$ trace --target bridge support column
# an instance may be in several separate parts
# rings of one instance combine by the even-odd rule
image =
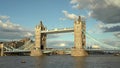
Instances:
[[[30,56],[41,56],[42,55],[42,51],[39,49],[34,49],[36,50],[31,50],[31,52]]]
[[[0,44],[0,48],[1,52],[0,50],[0,56],[3,56],[4,54],[3,48],[3,44]]]
[[[81,20],[81,17],[79,16],[78,20],[74,22],[74,48],[72,49],[71,56],[87,56],[88,55],[84,48],[85,46],[86,41],[85,36],[86,35],[82,32],[85,31],[86,26],[85,28],[85,22]]]
[[[77,49],[73,48],[71,54],[71,56],[88,56],[88,53],[84,50],[86,49]]]
[[[41,56],[42,54],[42,50],[46,49],[46,34],[41,33],[42,30],[46,30],[46,29],[42,23],[42,20],[39,25],[36,26],[35,31],[35,47],[33,48],[36,48],[31,51],[31,56]]]

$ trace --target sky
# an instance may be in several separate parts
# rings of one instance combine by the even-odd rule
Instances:
[[[80,16],[86,21],[87,31],[92,37],[112,46],[118,46],[120,47],[120,5],[120,1],[118,0],[51,0],[53,1],[49,0],[0,0],[0,41],[16,40],[21,39],[25,37],[32,37],[33,40],[34,38],[34,30],[35,26],[39,24],[40,21],[42,21],[45,26],[48,30],[58,28],[66,28],[73,27],[74,21]],[[52,34],[48,35],[47,39],[47,43],[48,47],[73,47],[74,45],[74,38],[73,33],[64,33],[60,34]],[[90,45],[89,39],[87,39],[87,45]]]

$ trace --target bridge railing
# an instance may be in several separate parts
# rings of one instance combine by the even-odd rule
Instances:
[[[69,51],[72,49],[70,48],[50,48],[52,49],[48,48],[42,51],[57,51],[58,50]]]
[[[66,31],[70,31],[74,29],[72,28],[58,28],[60,29],[57,28],[55,29],[47,30],[41,31],[41,33],[45,33],[54,32],[59,32]]]

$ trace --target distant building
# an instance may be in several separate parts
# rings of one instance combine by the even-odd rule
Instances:
[[[18,41],[15,41],[3,42],[5,46],[9,46],[7,47],[11,46],[15,48],[17,48],[24,45],[24,44],[30,40],[30,38],[24,38]]]
[[[20,40],[20,42],[24,42],[24,43],[30,40],[30,38],[22,38],[24,39]]]

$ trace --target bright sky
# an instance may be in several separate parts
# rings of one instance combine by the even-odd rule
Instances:
[[[111,45],[120,46],[120,12],[119,14],[120,8],[120,1],[118,0],[51,0],[53,1],[49,0],[0,0],[0,39],[1,41],[6,40],[13,40],[20,39],[24,37],[29,37],[35,34],[33,32],[36,25],[42,20],[44,25],[46,26],[48,30],[51,29],[58,28],[73,27],[74,20],[80,15],[81,16],[86,19],[87,31],[88,33],[97,39],[98,39],[106,43]],[[73,42],[74,36],[73,38],[73,33],[66,33],[64,34],[59,34],[49,35],[48,37],[47,44],[55,46],[59,46],[61,47],[68,46],[72,47],[73,46]],[[90,44],[89,42],[88,44]]]

